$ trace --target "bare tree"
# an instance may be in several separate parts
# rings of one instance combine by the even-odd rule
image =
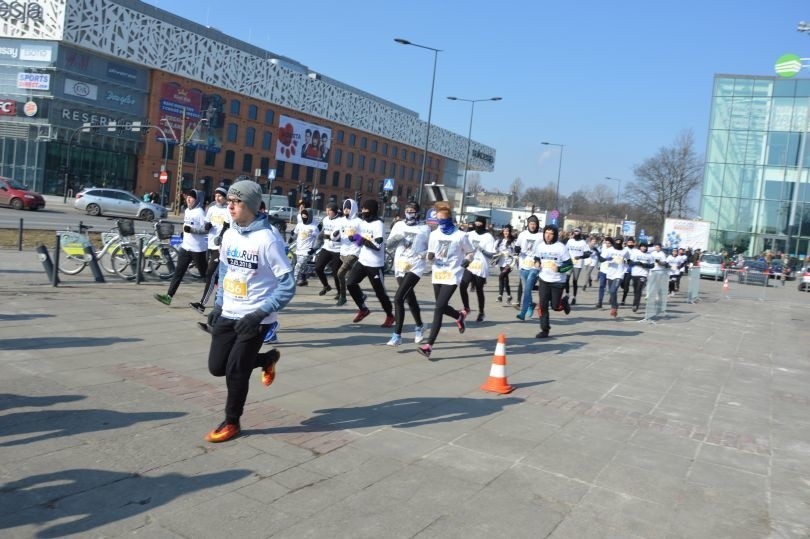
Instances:
[[[662,230],[666,217],[686,217],[691,210],[688,204],[689,197],[701,183],[703,175],[703,165],[702,158],[696,154],[694,147],[694,137],[692,131],[685,131],[677,137],[672,146],[660,148],[654,157],[649,158],[634,168],[635,180],[626,187],[624,194],[627,201],[649,213],[655,230]]]
[[[484,190],[482,182],[480,173],[474,172],[476,173],[468,173],[466,183],[466,192],[474,195]]]
[[[510,197],[510,202],[509,207],[514,206],[517,202],[521,198],[523,189],[523,183],[520,177],[516,177],[510,185],[509,189]]]
[[[527,206],[535,206],[538,211],[549,209],[552,209],[555,201],[556,193],[556,189],[554,183],[549,183],[546,187],[542,188],[533,187],[526,190],[523,195],[518,201],[518,203]]]

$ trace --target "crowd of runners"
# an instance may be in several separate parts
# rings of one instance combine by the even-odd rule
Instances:
[[[199,192],[186,195],[182,243],[176,271],[166,294],[154,294],[157,300],[169,306],[192,260],[206,279],[200,300],[188,305],[208,317],[200,326],[211,334],[209,369],[214,376],[225,376],[228,391],[224,421],[205,438],[211,442],[226,441],[238,435],[251,372],[260,367],[264,386],[272,384],[280,353],[275,348],[260,354],[261,345],[278,342],[279,312],[314,275],[322,285],[318,294],[342,307],[351,298],[357,308],[352,322],[359,323],[372,313],[361,285],[366,278],[385,315],[381,328],[393,328],[387,346],[402,346],[407,308],[413,320],[413,341],[421,355],[430,358],[446,316],[459,334],[466,331],[468,319],[483,322],[486,318],[486,281],[497,275],[497,302],[515,306],[517,320],[525,321],[538,314],[540,329],[537,339],[549,338],[552,312],[570,314],[580,292],[592,287],[596,292],[596,309],[601,309],[607,293],[611,317],[616,317],[632,291],[630,307],[634,313],[640,309],[649,272],[667,272],[670,295],[676,293],[691,256],[682,250],[665,253],[659,244],[636,243],[633,238],[585,237],[578,228],[563,236],[554,224],[540,228],[537,216],[530,216],[519,234],[508,225],[494,235],[485,216],[474,216],[468,231],[459,227],[445,201],[435,204],[437,223],[434,229],[420,220],[420,205],[411,201],[387,234],[376,199],[363,200],[359,207],[353,199],[327,206],[324,218],[317,222],[311,209],[300,206],[296,225],[287,239],[261,211],[261,190],[253,181],[239,181],[227,189],[217,187],[212,204],[204,212]],[[434,303],[430,326],[425,326],[416,287],[423,277],[431,279]],[[396,285],[392,300],[384,280],[385,257],[392,252]],[[212,308],[206,306],[215,291]]]

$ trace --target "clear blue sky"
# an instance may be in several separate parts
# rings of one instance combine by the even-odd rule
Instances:
[[[806,0],[734,1],[730,0],[626,1],[547,1],[415,0],[260,2],[244,0],[151,0],[153,5],[279,54],[295,59],[313,70],[414,110],[427,120],[433,52],[394,43],[395,36],[440,49],[431,123],[466,136],[469,126],[470,104],[446,100],[447,95],[475,99],[502,96],[502,101],[476,104],[472,138],[497,149],[495,172],[481,176],[486,187],[505,189],[518,176],[526,187],[542,187],[557,181],[559,148],[540,145],[541,141],[564,144],[560,192],[565,195],[579,188],[603,184],[615,188],[604,176],[633,180],[633,167],[674,141],[683,130],[693,129],[699,154],[704,154],[713,76],[718,73],[772,75],[774,60],[788,51],[810,58],[810,37],[795,30],[800,20],[810,20],[810,5]]]

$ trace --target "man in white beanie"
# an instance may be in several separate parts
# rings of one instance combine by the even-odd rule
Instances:
[[[210,374],[226,378],[227,392],[224,421],[206,436],[206,440],[213,443],[228,441],[241,433],[240,420],[249,389],[249,378],[255,368],[261,368],[262,384],[270,386],[275,378],[275,369],[280,353],[275,349],[259,354],[263,339],[270,324],[277,321],[277,312],[289,303],[295,292],[295,284],[282,237],[275,231],[265,215],[260,213],[261,189],[254,181],[240,181],[233,184],[227,192],[227,205],[232,223],[224,233],[220,248],[219,279],[215,305],[207,317],[212,335],[208,361]]]

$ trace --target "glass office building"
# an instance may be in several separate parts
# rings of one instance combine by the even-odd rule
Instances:
[[[810,162],[810,79],[795,79],[734,75],[715,75],[701,206],[701,219],[712,222],[710,249],[756,255],[768,249],[802,257],[806,256],[810,239],[810,185],[807,179]]]

